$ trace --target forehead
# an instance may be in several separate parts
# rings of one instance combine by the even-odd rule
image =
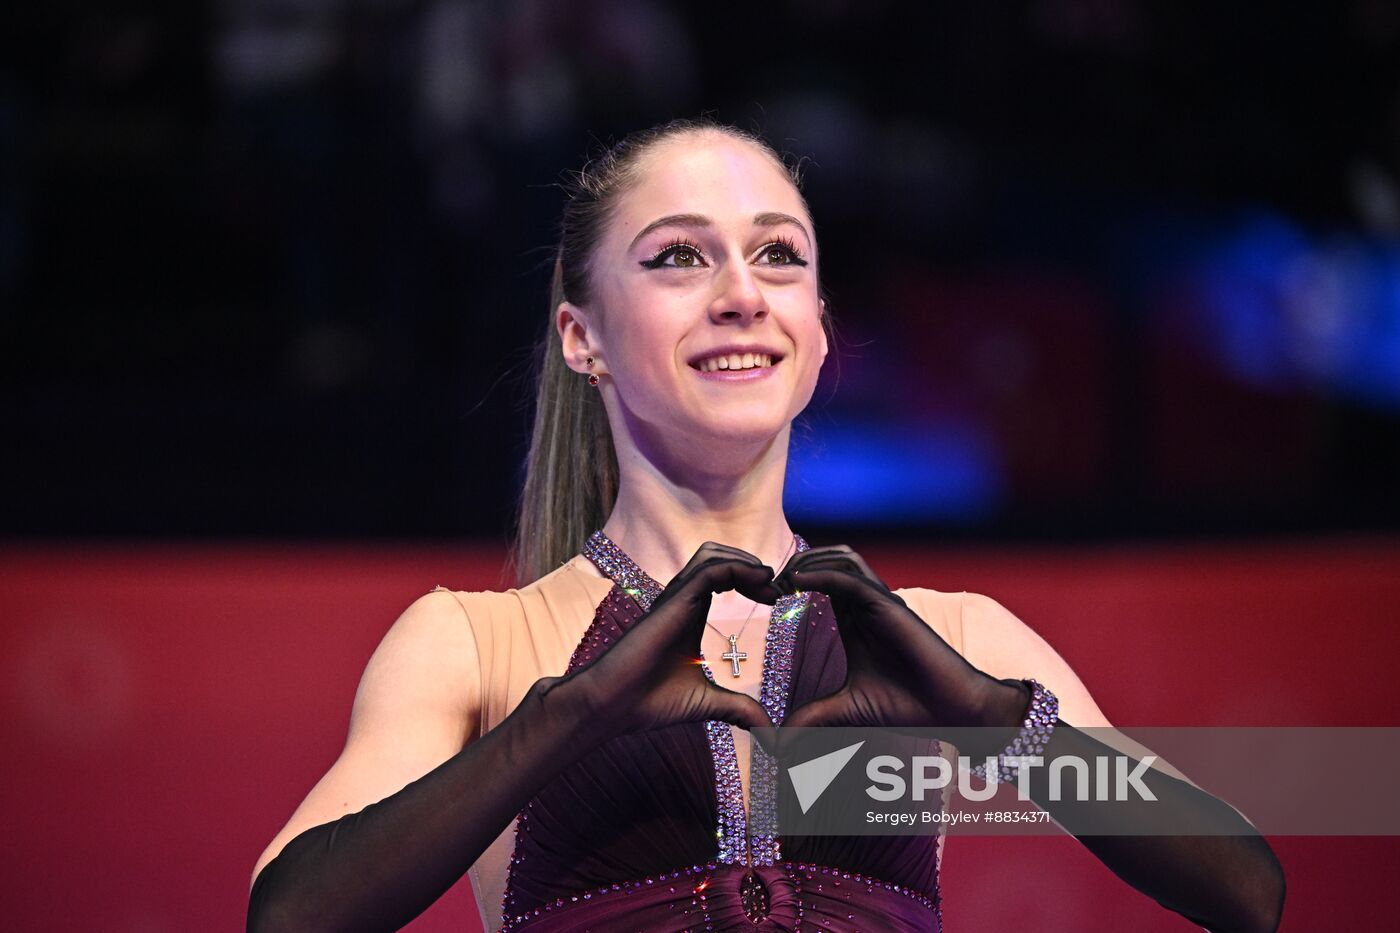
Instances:
[[[717,134],[687,134],[659,145],[640,162],[636,184],[620,198],[615,219],[615,232],[629,235],[659,216],[684,213],[706,215],[719,224],[741,222],[746,226],[755,214],[782,211],[809,221],[801,198],[786,171],[771,156],[748,142]]]

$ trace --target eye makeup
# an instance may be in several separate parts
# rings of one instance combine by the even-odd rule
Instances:
[[[662,248],[649,259],[639,261],[639,265],[648,269],[671,268],[696,268],[708,266],[703,253],[697,244],[683,238],[677,238]],[[805,267],[808,263],[792,238],[781,236],[759,248],[756,255],[759,259],[768,259],[761,265]]]
[[[648,269],[656,269],[665,267],[676,268],[693,268],[707,265],[704,260],[703,253],[697,245],[683,238],[678,238],[664,247],[649,260],[642,260],[639,264]],[[677,263],[669,263],[670,258],[691,256],[693,260],[685,264],[678,258]]]
[[[789,237],[780,237],[765,245],[759,252],[760,257],[772,257],[775,253],[786,256],[781,261],[764,263],[768,265],[789,265],[801,267],[808,265],[794,241]]]

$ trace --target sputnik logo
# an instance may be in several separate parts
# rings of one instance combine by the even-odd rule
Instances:
[[[835,779],[863,745],[862,741],[788,768],[788,772],[803,814],[807,813],[810,808]]]

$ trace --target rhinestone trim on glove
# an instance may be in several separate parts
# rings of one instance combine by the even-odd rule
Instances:
[[[1032,690],[1032,697],[1019,733],[997,758],[995,775],[989,778],[986,762],[969,769],[973,775],[993,782],[1008,783],[1014,781],[1021,767],[1013,759],[1041,755],[1054,730],[1058,715],[1058,699],[1053,693],[1033,678],[1022,681]]]

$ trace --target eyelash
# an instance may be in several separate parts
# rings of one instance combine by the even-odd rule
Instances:
[[[794,241],[790,237],[781,236],[763,248],[765,253],[775,247],[782,247],[788,254],[788,260],[786,264],[802,267],[807,265],[807,261],[802,256]]]
[[[697,245],[682,238],[670,243],[655,254],[652,259],[639,262],[644,268],[656,269],[665,267],[666,260],[679,251],[685,250],[693,253],[703,261],[703,253]],[[807,262],[790,237],[779,237],[762,248],[760,255],[776,247],[780,247],[788,253],[787,263],[770,263],[770,265],[790,265],[800,267],[806,266]]]

